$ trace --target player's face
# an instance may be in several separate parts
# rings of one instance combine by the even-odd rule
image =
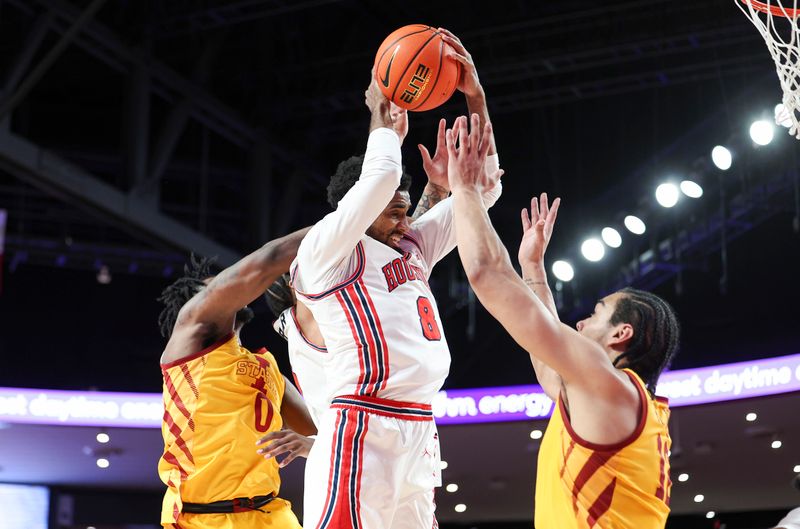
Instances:
[[[410,199],[408,191],[396,191],[394,196],[388,205],[370,227],[365,234],[393,248],[397,248],[400,240],[409,229],[409,220],[407,216],[410,205]]]
[[[616,304],[618,299],[621,294],[615,293],[602,299],[597,302],[591,315],[577,323],[576,328],[580,334],[597,342],[605,346],[609,338],[613,334],[614,328],[610,322],[612,316],[616,308]]]

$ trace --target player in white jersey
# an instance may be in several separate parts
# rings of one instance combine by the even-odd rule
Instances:
[[[358,182],[336,173],[329,188],[329,198],[338,208],[314,226],[304,240],[292,268],[292,281],[299,300],[311,310],[329,350],[324,364],[330,409],[321,417],[318,438],[310,453],[305,470],[304,522],[307,528],[429,528],[436,525],[432,489],[440,485],[438,437],[429,404],[449,372],[450,356],[428,280],[432,267],[455,247],[451,198],[443,201],[410,226],[406,216],[409,204],[407,186],[401,187],[400,141],[392,128],[388,104],[373,80],[365,96],[372,115],[369,138]],[[485,99],[471,60],[456,38],[448,36],[466,67],[459,88],[466,94],[469,108],[488,121]],[[493,205],[500,193],[499,180],[484,198],[486,206]],[[486,162],[495,169],[498,164],[493,145]]]

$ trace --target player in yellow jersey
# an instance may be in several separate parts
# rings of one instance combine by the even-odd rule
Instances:
[[[532,201],[531,217],[523,210],[524,237],[519,251],[525,281],[518,276],[482,205],[481,192],[488,179],[481,160],[481,131],[475,116],[468,134],[466,118],[460,118],[446,136],[450,152],[449,179],[455,202],[455,219],[459,253],[471,285],[481,302],[530,355],[541,386],[557,404],[540,448],[536,488],[535,524],[538,529],[663,529],[667,519],[670,488],[668,455],[671,444],[667,427],[669,412],[666,401],[653,395],[658,377],[677,350],[679,329],[672,307],[653,294],[627,288],[599,300],[592,315],[572,329],[559,322],[554,301],[547,286],[542,257],[550,237],[560,201],[548,207],[546,195]],[[482,132],[487,138],[490,127]]]
[[[185,268],[185,276],[166,288],[159,299],[166,305],[158,319],[162,332],[169,339],[161,358],[165,412],[162,429],[166,449],[159,462],[159,475],[168,488],[163,501],[161,519],[162,526],[178,529],[235,529],[300,528],[289,502],[277,497],[281,485],[275,458],[266,459],[257,453],[256,441],[263,435],[287,427],[303,435],[315,434],[316,430],[299,393],[281,374],[273,356],[264,349],[252,352],[239,343],[239,331],[255,316],[247,304],[261,295],[289,266],[306,231],[302,230],[270,242],[214,277],[210,271],[211,259],[194,259]]]

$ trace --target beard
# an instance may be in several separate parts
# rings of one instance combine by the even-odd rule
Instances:
[[[254,319],[255,315],[254,311],[250,308],[246,306],[241,309],[236,313],[235,318],[235,325],[240,328]]]

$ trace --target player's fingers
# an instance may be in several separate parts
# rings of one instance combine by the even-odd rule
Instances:
[[[437,133],[437,151],[440,146],[445,145],[446,119],[442,118],[439,122]]]
[[[557,197],[553,202],[552,206],[549,213],[548,220],[549,224],[553,225],[555,222],[561,201],[560,197]]]
[[[279,466],[280,468],[284,468],[296,458],[298,454],[296,451],[291,451],[285,458],[279,462]]]
[[[491,122],[487,121],[484,126],[480,140],[481,141],[479,155],[481,160],[485,159],[491,146],[492,126]]]
[[[549,211],[548,197],[546,191],[541,193],[540,201],[541,215],[543,218],[547,218]]]
[[[456,154],[456,150],[455,150],[453,129],[447,129],[445,136],[445,140],[448,154],[452,159]],[[456,126],[454,124],[454,129]]]
[[[521,221],[523,229],[523,232],[527,232],[530,229],[531,225],[531,221],[529,217],[527,209],[523,208],[521,211]]]
[[[447,54],[454,59],[458,62],[466,66],[470,66],[472,64],[470,60],[465,56],[458,53],[454,51],[451,52]]]
[[[531,217],[533,223],[537,222],[540,216],[538,198],[534,196],[531,200]]]
[[[481,129],[480,124],[480,117],[474,113],[470,115],[470,128],[469,137],[470,147],[470,151],[480,154]],[[485,156],[479,158],[482,160]]]
[[[284,438],[287,434],[287,432],[283,430],[271,432],[256,441],[256,445],[265,444],[275,440]]]
[[[423,161],[423,166],[431,163],[432,161],[431,157],[429,152],[425,146],[421,144],[417,144],[420,151]]]

